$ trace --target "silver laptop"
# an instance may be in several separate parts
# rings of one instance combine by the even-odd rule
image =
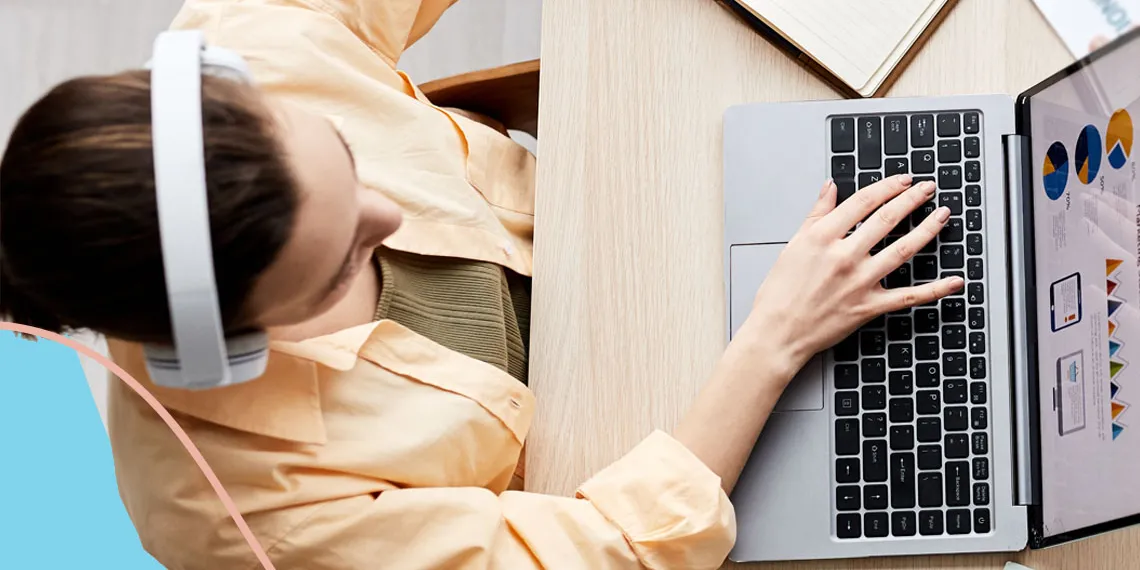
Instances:
[[[1136,30],[1018,96],[974,96],[742,105],[725,113],[725,262],[729,336],[740,327],[768,270],[809,210],[822,181],[835,178],[842,201],[880,178],[901,172],[938,182],[937,195],[880,244],[884,247],[942,204],[953,213],[940,237],[885,280],[884,287],[900,287],[957,274],[967,281],[963,291],[937,303],[885,315],[810,362],[791,384],[765,429],[732,497],[738,516],[738,541],[731,558],[737,561],[782,560],[1015,550],[1048,546],[1140,522],[1140,409],[1130,409],[1140,402],[1140,183],[1138,177],[1140,110],[1140,32]]]

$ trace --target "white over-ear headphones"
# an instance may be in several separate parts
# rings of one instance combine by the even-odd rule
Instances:
[[[155,183],[161,243],[174,346],[145,345],[147,370],[156,385],[188,389],[205,389],[245,382],[262,376],[268,363],[268,337],[261,331],[227,339],[224,334],[214,270],[205,167],[202,103],[202,73],[247,83],[254,81],[247,65],[237,53],[207,46],[200,31],[170,31],[157,37],[151,62],[152,119]]]

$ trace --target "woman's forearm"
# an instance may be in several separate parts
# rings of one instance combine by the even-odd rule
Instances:
[[[672,434],[721,478],[724,491],[731,492],[769,416],[788,383],[802,364],[783,348],[770,345],[754,335],[737,336],[726,351],[708,383],[702,390],[697,400]]]

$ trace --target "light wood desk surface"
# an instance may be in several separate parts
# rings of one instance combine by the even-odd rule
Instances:
[[[722,114],[729,105],[748,102],[836,98],[835,92],[710,0],[544,0],[542,78],[531,384],[540,402],[528,448],[527,485],[533,491],[568,494],[593,473],[620,457],[655,428],[670,430],[691,403],[725,346],[722,253]],[[1072,60],[1029,0],[961,0],[892,89],[891,96],[1021,92]],[[1140,531],[1130,530],[1051,550],[1032,553],[822,562],[776,565],[781,568],[933,568],[996,569],[1012,558],[1039,570],[1140,567]],[[804,187],[788,191],[816,192],[823,180],[804,180]]]

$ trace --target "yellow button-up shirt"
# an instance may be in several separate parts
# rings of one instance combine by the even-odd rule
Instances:
[[[723,561],[735,537],[734,513],[717,476],[672,437],[656,431],[630,453],[583,484],[575,498],[508,491],[533,414],[533,394],[500,369],[449,350],[388,320],[305,341],[272,343],[268,373],[254,382],[203,392],[172,391],[149,383],[140,346],[111,340],[111,357],[154,392],[196,442],[279,569],[497,569],[714,568]],[[534,156],[493,130],[433,107],[395,66],[402,50],[425,33],[453,0],[190,0],[173,26],[205,30],[211,42],[245,55],[263,89],[335,119],[355,153],[362,183],[395,199],[406,212],[405,224],[385,245],[408,252],[490,261],[530,275]],[[171,569],[254,569],[258,563],[196,465],[156,415],[124,385],[114,383],[110,393],[109,424],[121,496],[146,549]]]

